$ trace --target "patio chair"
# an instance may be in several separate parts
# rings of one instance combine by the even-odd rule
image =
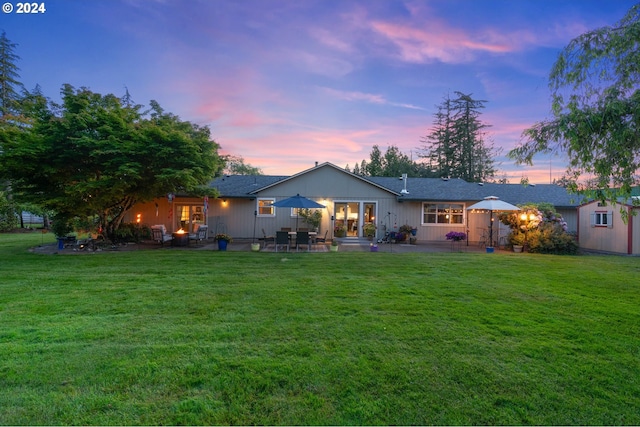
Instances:
[[[151,226],[152,236],[152,240],[158,243],[160,243],[163,247],[165,242],[173,241],[171,234],[167,234],[165,226],[162,224],[158,225]]]
[[[190,233],[189,236],[189,240],[195,240],[197,244],[198,243],[207,239],[208,227],[207,225],[196,224],[196,226],[194,230],[194,233]]]
[[[278,250],[278,246],[282,245],[287,247],[287,251],[289,251],[290,242],[289,239],[289,233],[286,231],[277,231],[276,233],[275,248],[275,252],[279,251]]]
[[[275,245],[275,236],[272,235],[268,236],[265,231],[263,227],[262,230],[263,237],[260,239],[258,240],[262,240],[264,241],[264,245],[263,248],[266,248],[268,243],[272,241]]]
[[[307,246],[307,250],[309,253],[311,245],[310,243],[309,232],[307,231],[298,231],[296,234],[296,251],[298,251],[300,245],[305,245]]]
[[[326,230],[324,236],[325,237],[315,237],[314,242],[315,243],[326,243],[327,239],[328,233],[329,230]]]

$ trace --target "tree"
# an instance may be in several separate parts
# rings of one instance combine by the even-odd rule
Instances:
[[[640,4],[633,6],[615,27],[605,27],[590,31],[572,40],[560,53],[550,72],[549,84],[552,95],[552,118],[539,122],[523,132],[523,143],[509,152],[509,156],[519,162],[532,165],[534,154],[564,150],[568,158],[567,179],[570,183],[569,188],[575,191],[582,191],[603,201],[631,195],[631,188],[637,181],[640,161]],[[585,183],[578,180],[592,177],[596,179]]]
[[[363,159],[359,166],[356,162],[353,171],[355,175],[367,176],[398,177],[405,173],[410,177],[427,177],[432,176],[429,170],[424,164],[415,162],[408,156],[400,151],[398,147],[393,145],[389,146],[383,156],[378,146],[374,145],[370,154],[370,163]]]
[[[263,173],[261,169],[244,163],[244,158],[240,156],[226,155],[228,156],[222,156],[222,160],[224,161],[225,165],[223,173],[229,175],[262,175]]]
[[[86,88],[76,89],[66,84],[62,89],[62,104],[38,101],[32,103],[31,125],[14,132],[11,138],[4,138],[5,149],[1,156],[0,175],[11,180],[15,197],[25,202],[31,202],[56,212],[57,220],[67,220],[76,216],[98,216],[100,224],[107,237],[113,238],[125,214],[135,203],[148,201],[168,193],[192,194],[205,191],[204,187],[222,168],[222,162],[217,153],[218,145],[210,139],[210,129],[181,120],[173,114],[165,113],[157,102],[151,100],[149,112],[144,113],[141,105],[126,105],[114,95],[101,95]]]
[[[18,45],[11,42],[7,37],[4,30],[0,36],[0,117],[14,114],[18,108],[18,101],[20,97],[20,89],[23,87],[19,80],[19,69],[15,63],[21,58],[15,54],[14,50]]]
[[[378,146],[374,145],[370,154],[370,161],[366,165],[366,176],[383,176],[383,172],[384,168],[383,163],[383,157],[381,152]]]
[[[434,118],[434,125],[431,132],[426,136],[422,138],[424,153],[423,157],[427,159],[431,169],[436,170],[439,177],[458,177],[470,182],[488,181],[495,179],[496,171],[493,158],[498,152],[485,138],[484,130],[490,126],[480,121],[480,110],[484,108],[486,101],[473,99],[471,95],[455,92],[457,98],[451,99],[448,94],[439,106]]]
[[[437,106],[437,111],[434,115],[434,126],[432,132],[426,136],[422,138],[426,153],[423,157],[427,158],[428,163],[432,170],[436,170],[439,177],[449,177],[453,175],[455,158],[454,155],[454,136],[452,110],[452,102],[448,94],[441,104]]]

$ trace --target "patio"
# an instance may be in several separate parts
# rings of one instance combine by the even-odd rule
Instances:
[[[170,246],[163,246],[155,242],[149,241],[138,243],[132,243],[112,246],[100,251],[77,250],[72,247],[66,247],[60,251],[55,243],[46,244],[32,248],[31,252],[46,254],[94,254],[98,252],[133,251],[137,250],[198,251],[218,251],[217,243],[212,238],[197,244],[191,243],[187,246],[180,247]],[[423,253],[446,252],[486,252],[485,248],[480,246],[477,242],[469,242],[468,247],[465,241],[454,245],[451,241],[433,242],[422,242],[418,241],[417,244],[406,244],[398,243],[392,244],[382,243],[378,244],[378,252],[395,253]],[[347,240],[340,243],[338,252],[370,252],[370,242],[366,240],[351,241]],[[235,239],[232,243],[228,244],[227,251],[236,252],[250,252],[253,239]],[[322,244],[312,245],[310,253],[320,253],[329,252],[329,242]],[[261,242],[260,252],[276,252],[272,243],[266,249],[262,247],[262,240]],[[495,247],[495,251],[505,252],[505,249]],[[290,248],[289,253],[296,253],[295,248]],[[305,248],[300,250],[300,253],[307,252]],[[280,249],[277,253],[287,253]]]

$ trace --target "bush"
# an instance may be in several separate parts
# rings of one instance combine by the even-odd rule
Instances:
[[[115,232],[115,240],[119,243],[134,242],[138,243],[144,239],[148,239],[151,237],[151,233],[150,228],[146,226],[142,226],[136,223],[122,223],[119,228]]]
[[[0,192],[0,232],[9,231],[17,228],[19,224],[18,217],[15,206],[11,201],[7,199],[6,195],[2,192]]]
[[[68,235],[73,231],[73,227],[71,218],[63,215],[58,214],[53,217],[51,228],[54,233],[56,237],[64,237]]]
[[[575,236],[566,231],[567,225],[563,218],[548,203],[538,205],[529,205],[521,206],[522,211],[517,213],[504,213],[500,215],[501,222],[510,227],[509,244],[514,245],[526,245],[529,252],[549,254],[578,254],[578,245]],[[526,219],[520,217],[524,214]]]

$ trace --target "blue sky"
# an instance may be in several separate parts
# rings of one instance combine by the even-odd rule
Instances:
[[[238,155],[267,174],[292,174],[326,161],[342,166],[366,159],[376,143],[384,152],[390,144],[418,159],[422,137],[429,133],[436,107],[448,93],[459,91],[487,101],[481,119],[490,126],[488,137],[504,151],[497,159],[500,176],[517,183],[523,176],[541,184],[560,177],[566,165],[562,157],[540,156],[533,167],[517,166],[503,155],[518,144],[523,130],[550,115],[547,75],[559,51],[573,38],[591,29],[616,23],[635,2],[618,0],[509,0],[438,0],[402,1],[380,0],[45,0],[46,13],[17,15],[15,0],[13,13],[0,13],[0,27],[17,46],[21,78],[28,90],[39,84],[47,96],[58,100],[60,87],[65,83],[123,96],[126,86],[137,104],[157,100],[163,108],[186,120],[209,126],[223,153]]]

